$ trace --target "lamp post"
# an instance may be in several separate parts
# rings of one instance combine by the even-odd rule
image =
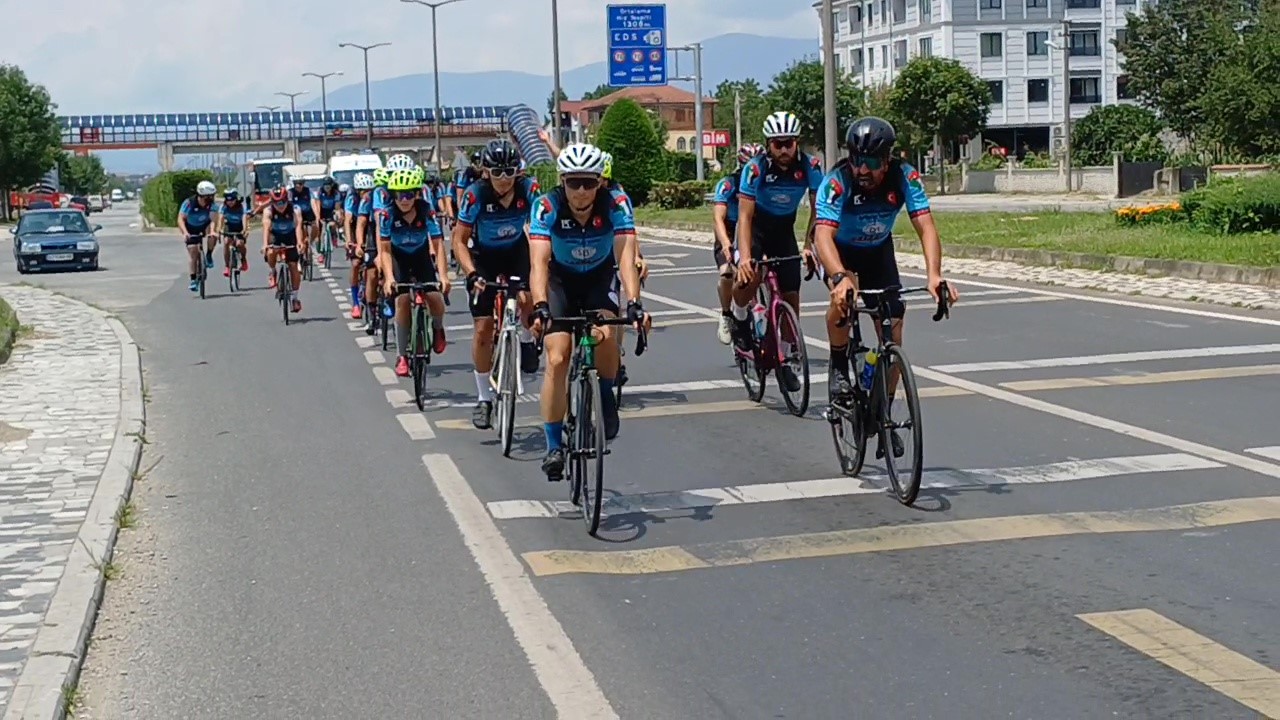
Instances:
[[[1062,40],[1060,44],[1052,41],[1045,42],[1048,46],[1061,51],[1063,56],[1062,83],[1063,111],[1064,109],[1062,138],[1063,146],[1063,165],[1065,173],[1065,186],[1068,193],[1074,190],[1074,184],[1072,174],[1071,137],[1072,127],[1070,88],[1070,21],[1062,20]]]
[[[434,105],[433,113],[434,137],[435,148],[433,154],[433,159],[437,166],[441,164],[441,117],[438,60],[438,48],[436,10],[440,7],[462,1],[463,0],[401,0],[401,2],[421,5],[431,9],[433,65]]]
[[[830,169],[837,162],[838,150],[836,87],[834,13],[832,0],[822,0],[821,21],[824,81],[824,137],[826,168]]]
[[[329,160],[328,145],[327,108],[327,101],[326,80],[330,77],[343,75],[343,71],[333,71],[335,72],[323,73],[306,72],[301,75],[318,78],[321,84],[322,102],[322,155],[325,162]]]
[[[557,0],[551,0],[553,53],[553,90],[552,123],[554,139],[557,144],[564,144],[561,135],[561,103],[560,99],[561,93],[561,81],[558,24],[558,5]]]
[[[358,49],[362,51],[364,55],[364,79],[366,99],[367,141],[368,148],[372,149],[373,143],[373,123],[371,107],[370,90],[368,55],[369,51],[376,48],[391,45],[390,41],[367,46],[351,43],[340,43],[339,47],[350,47]]]
[[[284,92],[277,92],[276,95],[289,98],[291,115],[289,120],[290,132],[296,135],[296,126],[294,114],[296,110],[295,100],[298,96],[306,94],[306,90],[294,93]]]
[[[270,139],[273,134],[272,132],[273,126],[272,114],[281,108],[281,106],[273,106],[261,105],[257,108],[265,110],[269,113],[268,118],[268,138]]]

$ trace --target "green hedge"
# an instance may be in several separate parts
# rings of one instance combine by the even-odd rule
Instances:
[[[203,180],[214,181],[214,175],[206,170],[184,170],[159,174],[150,180],[142,190],[141,205],[143,216],[156,226],[176,227],[178,212],[183,201],[195,194],[197,184]]]
[[[1180,202],[1192,226],[1202,231],[1223,234],[1235,234],[1275,230],[1280,227],[1280,173],[1274,173],[1259,176],[1238,178],[1213,178],[1209,185],[1184,194]]]
[[[554,163],[544,163],[538,165],[528,166],[525,171],[527,175],[536,178],[543,193],[549,192],[559,184],[559,180],[557,168]]]
[[[705,195],[711,191],[713,184],[708,181],[686,181],[684,182],[668,182],[655,184],[650,195],[650,202],[664,209],[673,209],[702,207],[705,203]]]
[[[4,299],[0,297],[0,365],[9,359],[19,327],[19,320],[15,311]]]

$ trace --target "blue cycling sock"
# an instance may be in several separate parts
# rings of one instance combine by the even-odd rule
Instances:
[[[555,422],[553,423],[544,423],[544,432],[548,451],[556,450],[562,447],[563,422]]]
[[[352,300],[353,305],[359,305],[359,285],[351,285],[350,289]]]
[[[615,383],[614,379],[604,378],[599,378],[598,384],[602,395],[602,409],[607,414],[611,414],[616,412],[614,388]]]

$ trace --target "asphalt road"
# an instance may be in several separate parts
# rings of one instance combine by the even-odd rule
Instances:
[[[880,491],[879,476],[841,481],[819,402],[803,420],[785,416],[775,387],[753,408],[735,380],[706,309],[714,300],[707,248],[649,241],[648,308],[663,312],[648,355],[630,360],[629,410],[609,458],[607,484],[614,494],[602,539],[589,538],[576,515],[554,516],[566,490],[540,478],[541,430],[521,429],[514,460],[501,458],[492,435],[468,428],[474,390],[464,329],[432,368],[438,406],[422,415],[406,405],[408,383],[386,378],[388,359],[361,345],[323,279],[303,288],[303,322],[284,328],[265,289],[200,301],[187,292],[176,239],[129,233],[126,217],[109,217],[101,273],[34,279],[117,310],[143,347],[150,396],[147,465],[156,464],[136,489],[137,527],[125,533],[81,687],[82,718],[259,717],[639,718],[1014,717],[1250,718],[1279,709],[1280,585],[1280,441],[1275,432],[1280,316],[955,278],[965,296],[949,321],[933,324],[918,310],[908,317],[908,347],[924,387],[927,482],[917,508],[905,508]],[[819,337],[810,348],[814,377],[825,377],[825,350]],[[457,301],[447,324],[467,324]],[[249,284],[264,286],[260,262]]]

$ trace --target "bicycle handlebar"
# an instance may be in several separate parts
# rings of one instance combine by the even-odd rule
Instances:
[[[624,316],[612,317],[604,316],[603,311],[597,310],[588,311],[582,316],[553,317],[551,321],[570,325],[576,328],[590,329],[591,327],[606,326],[626,326],[634,324]],[[647,331],[642,326],[638,331],[634,355],[638,357],[647,349]],[[543,334],[537,338],[536,345],[538,354],[541,355],[544,344],[546,330],[545,328]]]
[[[899,297],[903,295],[929,291],[927,287],[902,288],[898,286],[892,286],[883,289],[861,290],[857,292],[858,296],[864,297],[871,295],[886,297]],[[949,289],[946,281],[942,281],[938,287],[937,309],[931,318],[935,322],[941,321],[944,317],[949,318]],[[848,325],[851,315],[858,312],[870,313],[870,311],[857,308],[853,296],[855,292],[851,290],[846,292],[846,312],[836,326],[843,327]]]
[[[442,286],[439,282],[425,283],[397,283],[395,285],[397,296],[403,294],[415,291],[436,292],[442,290]]]

